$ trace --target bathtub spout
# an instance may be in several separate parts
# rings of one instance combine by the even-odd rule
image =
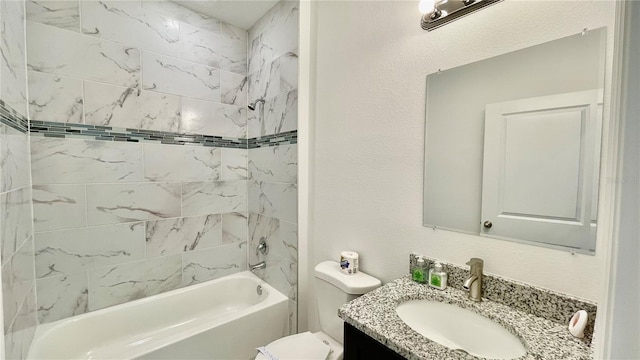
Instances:
[[[258,263],[253,265],[249,264],[250,271],[265,269],[266,267],[266,262],[264,261],[262,261]]]

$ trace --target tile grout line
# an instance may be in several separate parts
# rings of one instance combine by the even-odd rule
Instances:
[[[27,66],[27,30],[26,17],[27,15],[26,2],[22,3],[24,19],[22,24],[23,30],[24,58],[23,58],[25,66],[24,72],[25,92],[25,116],[24,116],[26,131],[25,133],[27,146],[26,151],[27,169],[28,173],[29,201],[30,223],[31,252],[29,255],[31,255],[33,280],[31,291],[33,291],[34,301],[33,307],[36,328],[39,324],[38,308],[38,296],[37,292],[35,250],[35,217],[33,202],[33,184],[31,164],[31,149],[30,122],[30,108],[29,97],[30,99]],[[27,306],[27,299],[25,296],[24,303],[22,306]],[[21,307],[16,314],[16,319],[22,309]],[[2,108],[11,108],[9,106],[5,107],[5,103],[2,103]],[[33,341],[33,333],[30,340]],[[24,202],[24,194],[23,199]]]
[[[89,184],[82,184],[84,191],[85,211],[85,224],[84,228],[88,228],[89,227],[88,214],[89,203],[88,198],[88,191],[87,189]]]

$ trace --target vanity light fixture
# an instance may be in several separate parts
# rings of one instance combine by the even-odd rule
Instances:
[[[424,30],[431,31],[459,18],[503,0],[420,0],[419,9],[422,14],[421,22],[421,26]]]

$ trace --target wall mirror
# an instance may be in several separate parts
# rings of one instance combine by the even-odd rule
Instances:
[[[495,57],[428,75],[427,84],[423,221],[425,226],[591,254],[595,252],[604,76],[606,28],[599,28]]]

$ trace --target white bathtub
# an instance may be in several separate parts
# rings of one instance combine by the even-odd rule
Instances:
[[[288,314],[288,298],[249,272],[245,271],[208,282],[180,289],[39,326],[27,358],[33,359],[250,359],[256,355],[256,347],[264,345],[282,336],[287,332]],[[257,295],[258,284],[262,287],[262,295]]]

